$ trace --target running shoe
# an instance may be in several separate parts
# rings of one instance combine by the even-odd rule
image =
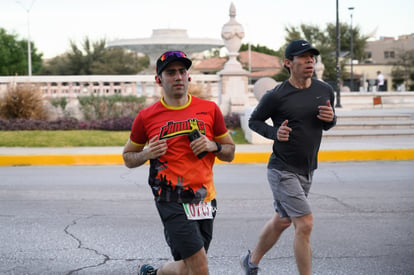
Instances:
[[[143,264],[145,265],[140,266],[138,275],[155,275],[156,273],[156,271],[153,266],[152,266],[148,264]]]
[[[257,275],[258,273],[259,268],[257,267],[253,267],[249,266],[250,252],[250,250],[248,250],[248,252],[240,257],[240,261],[241,267],[243,271],[243,274],[248,275]]]

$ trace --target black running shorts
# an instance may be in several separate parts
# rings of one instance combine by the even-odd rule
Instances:
[[[213,230],[213,223],[214,219],[196,220],[188,220],[183,207],[182,203],[172,202],[155,202],[164,227],[164,232],[166,241],[170,248],[175,261],[185,259],[193,255],[203,247],[204,247],[207,253],[212,238]],[[211,203],[214,210],[216,209],[216,200],[214,199]],[[215,215],[216,211],[213,211],[213,218]]]

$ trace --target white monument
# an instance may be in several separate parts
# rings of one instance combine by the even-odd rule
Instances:
[[[236,14],[235,4],[231,3],[229,12],[230,20],[222,27],[222,36],[225,46],[228,51],[229,60],[225,64],[223,70],[217,73],[222,77],[222,85],[221,94],[219,94],[218,104],[225,115],[231,112],[242,112],[248,104],[248,78],[249,72],[243,69],[241,64],[237,59],[238,56],[242,38],[244,38],[244,31],[242,25],[235,20]]]
[[[321,55],[318,55],[317,57],[317,61],[315,65],[315,72],[318,80],[324,81],[322,80],[324,69],[325,69],[325,65],[322,63],[322,59]]]

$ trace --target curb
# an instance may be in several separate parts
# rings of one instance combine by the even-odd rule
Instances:
[[[117,154],[50,154],[46,155],[0,155],[0,166],[16,166],[57,165],[123,165],[122,154]],[[342,150],[320,151],[318,158],[320,162],[334,162],[357,161],[373,161],[396,160],[414,160],[414,149],[383,149],[381,150]],[[232,163],[242,164],[245,163],[267,163],[271,152],[236,152],[235,158]],[[216,159],[216,164],[229,164],[227,163]]]

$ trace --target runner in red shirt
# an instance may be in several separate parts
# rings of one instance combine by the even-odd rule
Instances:
[[[208,274],[207,256],[206,255],[211,239],[216,206],[212,167],[216,157],[223,161],[232,161],[234,157],[235,145],[225,126],[223,116],[219,108],[214,102],[202,99],[189,95],[187,89],[190,80],[188,70],[192,63],[182,51],[170,51],[164,53],[157,61],[157,71],[156,80],[163,88],[163,96],[160,101],[139,112],[132,126],[130,138],[124,149],[123,156],[125,165],[130,168],[138,167],[150,160],[149,184],[152,190],[158,211],[164,226],[165,237],[173,255],[175,261],[168,263],[157,269],[147,264],[140,267],[139,274]]]

